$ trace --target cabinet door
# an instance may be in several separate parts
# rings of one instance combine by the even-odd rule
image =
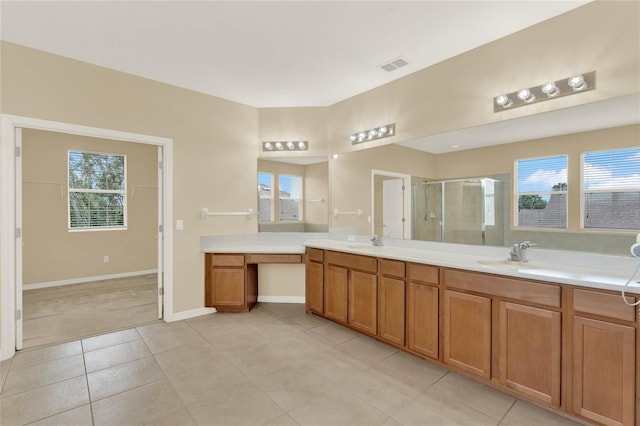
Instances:
[[[245,303],[245,273],[244,269],[213,268],[211,272],[212,288],[212,305],[218,307],[243,307]]]
[[[327,274],[327,278],[324,290],[324,313],[327,318],[346,324],[347,322],[347,299],[348,277],[348,269],[331,265],[326,268]]]
[[[397,345],[404,346],[405,342],[405,281],[382,276],[379,281],[378,298],[379,303],[378,316],[378,334],[380,338]]]
[[[323,280],[324,276],[323,271],[323,265],[324,264],[310,261],[307,265],[306,294],[306,305],[307,309],[323,315],[324,285]]]
[[[491,372],[491,302],[489,298],[446,290],[445,295],[445,313],[444,362],[451,365],[480,376],[489,379]]]
[[[499,379],[502,384],[551,405],[560,407],[561,359],[561,314],[557,312],[505,302],[500,302],[499,329]]]
[[[596,422],[608,425],[633,425],[634,421],[635,348],[635,328],[576,316],[573,320],[573,409],[574,413]]]
[[[438,299],[439,293],[439,288],[413,282],[408,282],[407,311],[407,339],[408,348],[413,351],[438,360],[438,327],[439,303]]]
[[[356,271],[350,271],[349,284],[349,311],[348,324],[355,329],[368,334],[375,335],[377,331],[377,276],[373,274]]]

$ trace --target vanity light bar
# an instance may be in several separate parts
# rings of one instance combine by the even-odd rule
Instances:
[[[571,77],[554,81],[550,81],[541,85],[519,90],[509,93],[497,96],[493,98],[494,113],[526,105],[545,101],[556,98],[575,94],[588,91],[595,89],[596,77],[596,72],[593,71],[588,73],[575,75]]]
[[[377,127],[371,129],[358,132],[351,134],[350,139],[352,144],[357,144],[370,141],[387,137],[395,135],[395,123]]]
[[[291,151],[307,151],[309,146],[308,141],[266,141],[262,143],[262,150],[266,152]]]

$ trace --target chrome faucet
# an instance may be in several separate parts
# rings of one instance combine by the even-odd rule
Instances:
[[[509,254],[509,260],[513,261],[524,262],[528,262],[528,248],[536,244],[534,244],[528,241],[526,241],[519,243],[513,243],[511,246],[511,250]]]
[[[382,238],[379,238],[378,235],[373,235],[373,236],[370,241],[371,241],[373,246],[381,247],[384,245],[383,242]]]

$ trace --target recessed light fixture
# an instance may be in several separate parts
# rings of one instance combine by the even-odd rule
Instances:
[[[366,142],[383,138],[388,137],[394,135],[395,131],[395,123],[377,127],[363,131],[356,132],[350,135],[350,140],[352,144],[356,144]]]
[[[262,151],[308,151],[308,141],[266,141],[262,143]]]
[[[576,75],[572,77],[548,82],[539,86],[527,88],[493,97],[494,112],[499,112],[507,109],[514,108],[555,98],[570,95],[595,89],[596,73],[597,72],[593,71],[588,73]]]

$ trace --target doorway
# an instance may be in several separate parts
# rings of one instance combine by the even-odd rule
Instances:
[[[158,164],[158,146],[31,129],[22,129],[21,169],[22,215],[23,347],[27,348],[69,341],[152,322],[160,317],[157,298]]]
[[[145,135],[16,116],[2,115],[0,126],[2,133],[2,146],[0,150],[0,162],[3,171],[0,183],[0,211],[1,215],[0,230],[3,236],[0,240],[0,254],[2,261],[1,282],[2,334],[1,359],[9,358],[23,346],[22,299],[23,282],[22,269],[23,260],[22,243],[22,129],[33,129],[128,142],[154,145],[158,147],[158,181],[157,280],[158,317],[170,322],[173,317],[172,293],[173,287],[173,271],[172,267],[173,237],[171,232],[164,232],[165,224],[172,223],[172,139]]]
[[[406,239],[411,239],[411,195],[410,190],[411,175],[379,170],[372,170],[372,210],[373,214],[372,223],[372,234],[377,235],[383,238]]]

